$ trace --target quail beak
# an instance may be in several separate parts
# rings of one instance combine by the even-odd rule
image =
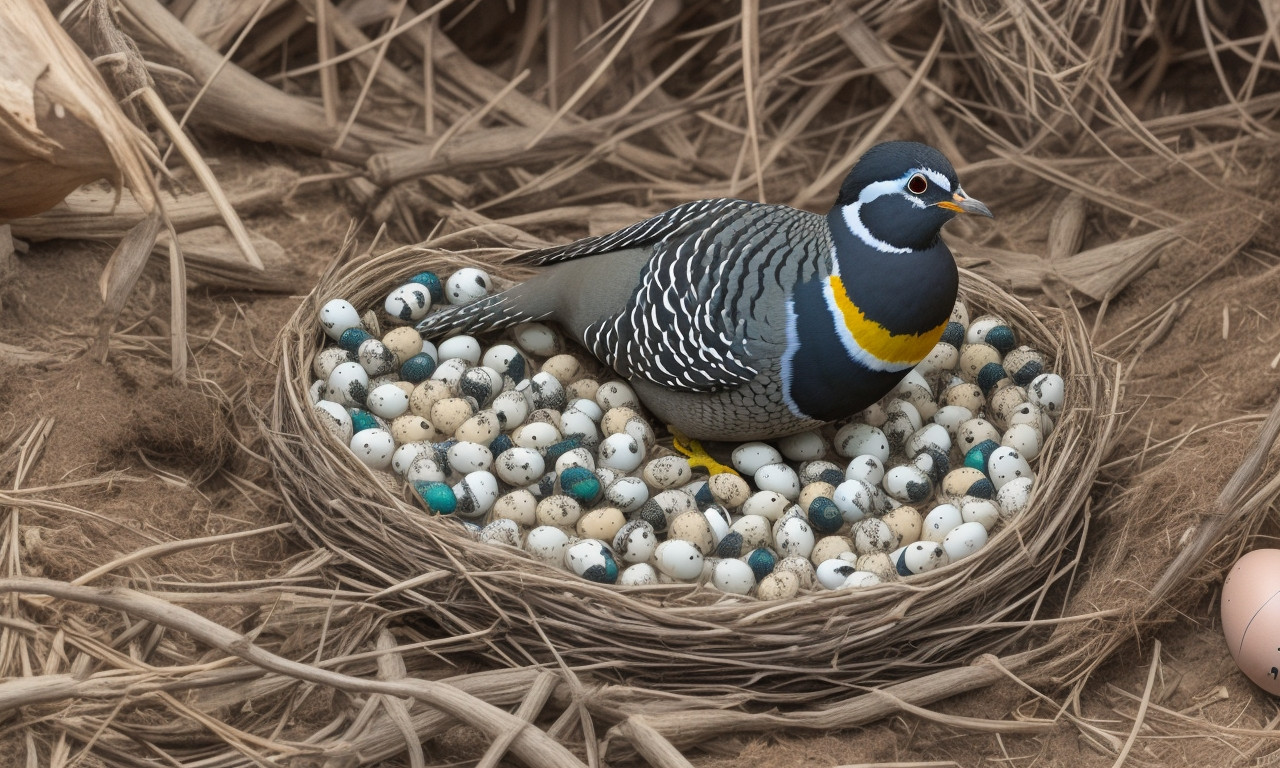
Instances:
[[[939,207],[960,213],[981,215],[990,218],[994,218],[988,207],[978,200],[967,197],[962,190],[958,190],[953,196],[952,200],[945,200],[935,204]]]

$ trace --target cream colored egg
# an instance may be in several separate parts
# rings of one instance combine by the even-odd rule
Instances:
[[[708,480],[708,487],[714,499],[727,508],[734,509],[741,507],[751,495],[751,489],[747,482],[738,475],[725,472],[710,476]]]
[[[574,527],[583,514],[580,504],[574,499],[568,496],[560,494],[553,494],[544,498],[537,503],[535,510],[535,517],[538,524],[569,528]]]
[[[585,538],[596,539],[608,542],[612,542],[618,532],[626,523],[626,518],[620,510],[614,507],[602,507],[583,513],[576,524],[576,529],[579,535]]]
[[[769,601],[791,599],[799,593],[800,587],[800,581],[796,574],[790,571],[776,571],[764,577],[757,586],[757,597],[762,600]]]

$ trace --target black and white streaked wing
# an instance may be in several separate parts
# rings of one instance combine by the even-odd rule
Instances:
[[[741,200],[722,198],[696,201],[678,206],[663,213],[609,234],[585,238],[568,244],[530,251],[517,257],[517,262],[534,265],[553,264],[577,258],[628,249],[646,247],[663,240],[681,236],[723,216],[756,204]]]
[[[813,274],[830,245],[822,217],[788,208],[754,203],[745,203],[700,217],[697,228],[656,242],[635,292],[622,312],[594,323],[584,332],[584,344],[598,357],[625,377],[639,377],[669,389],[696,392],[716,392],[750,383],[770,361],[761,355],[778,356],[785,329],[780,324],[785,297],[798,280]]]

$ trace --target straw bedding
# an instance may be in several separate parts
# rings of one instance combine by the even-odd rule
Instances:
[[[358,307],[374,305],[405,274],[427,268],[448,272],[470,261],[485,263],[499,276],[514,274],[499,265],[512,251],[454,253],[411,247],[347,262],[323,278],[278,337],[280,365],[268,443],[285,501],[300,531],[315,545],[336,552],[345,562],[341,577],[347,585],[406,604],[450,633],[469,633],[497,624],[501,630],[489,634],[491,655],[511,665],[556,657],[574,665],[598,665],[603,673],[657,689],[706,693],[742,689],[761,702],[778,695],[820,698],[862,685],[905,679],[1008,646],[1033,629],[1052,587],[1071,577],[1084,524],[1082,512],[1114,425],[1115,365],[1091,352],[1079,316],[1054,310],[1031,310],[987,280],[965,271],[961,291],[973,310],[998,312],[1011,321],[1022,341],[1044,350],[1068,384],[1067,407],[1039,460],[1039,475],[1030,511],[1003,529],[976,555],[947,568],[866,590],[811,593],[789,601],[763,602],[690,585],[623,588],[593,584],[540,564],[516,550],[477,544],[452,519],[427,517],[410,497],[376,477],[324,431],[306,400],[312,357],[324,342],[315,319],[320,303],[343,296]]]

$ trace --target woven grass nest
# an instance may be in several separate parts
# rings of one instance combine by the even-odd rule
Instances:
[[[1052,588],[1072,579],[1086,522],[1085,507],[1115,417],[1115,364],[1093,353],[1078,315],[1051,309],[1032,310],[988,280],[962,271],[960,291],[973,312],[996,312],[1010,321],[1022,341],[1041,349],[1068,384],[1064,411],[1038,459],[1038,477],[1029,511],[995,531],[987,545],[973,556],[935,571],[866,589],[815,592],[775,603],[727,595],[707,586],[663,585],[628,588],[595,584],[540,563],[518,550],[476,543],[453,519],[428,517],[410,494],[367,468],[324,429],[307,401],[314,355],[326,342],[315,318],[321,303],[342,296],[360,308],[376,306],[404,276],[427,268],[445,274],[466,265],[481,265],[498,279],[524,276],[506,262],[515,251],[490,248],[459,253],[409,247],[336,265],[303,302],[277,339],[279,370],[267,441],[283,496],[299,531],[315,546],[337,553],[343,586],[418,612],[449,635],[482,635],[494,659],[513,665],[552,660],[592,668],[615,679],[663,691],[737,693],[757,702],[819,700],[860,687],[910,678],[1013,646],[1046,622]]]

